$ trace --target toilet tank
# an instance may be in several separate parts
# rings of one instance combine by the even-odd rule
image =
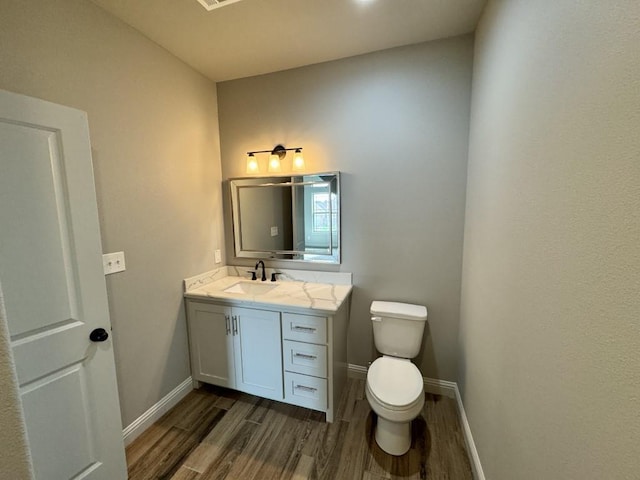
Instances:
[[[383,354],[403,358],[414,358],[419,354],[425,325],[427,317],[427,310],[425,306],[394,302],[374,301],[371,305],[370,312],[372,316],[373,332],[376,349]]]

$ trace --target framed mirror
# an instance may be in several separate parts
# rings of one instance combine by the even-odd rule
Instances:
[[[309,262],[340,263],[340,189],[339,172],[287,176],[259,177],[230,179],[230,185],[235,255],[242,258],[268,258]]]

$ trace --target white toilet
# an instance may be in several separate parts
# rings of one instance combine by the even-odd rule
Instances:
[[[373,301],[370,308],[374,339],[377,350],[384,356],[374,360],[367,373],[366,394],[369,404],[378,417],[375,433],[376,442],[387,453],[399,456],[407,452],[411,444],[411,421],[418,416],[424,405],[423,379],[419,370],[410,360],[419,354],[424,328],[427,317],[427,310],[425,306],[393,302]]]

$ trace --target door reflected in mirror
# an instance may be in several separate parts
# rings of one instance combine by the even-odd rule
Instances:
[[[268,258],[311,262],[340,263],[340,209],[339,172],[304,175],[231,179],[230,184],[235,252],[236,257],[245,258]]]

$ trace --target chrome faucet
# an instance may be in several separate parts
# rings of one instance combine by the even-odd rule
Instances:
[[[263,282],[267,280],[265,270],[265,266],[263,261],[261,260],[256,263],[255,270],[257,271],[260,265],[262,265],[262,274],[261,281],[263,281]]]

